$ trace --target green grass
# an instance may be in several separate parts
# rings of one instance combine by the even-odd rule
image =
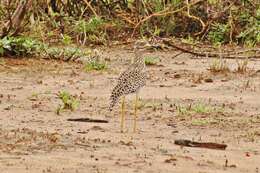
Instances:
[[[225,111],[218,107],[212,107],[209,105],[208,105],[201,103],[197,103],[193,105],[183,106],[179,106],[177,107],[177,111],[178,115],[182,115],[180,116],[186,115],[201,114],[205,114],[213,112],[221,112]]]
[[[208,37],[211,42],[216,45],[220,45],[224,43],[227,43],[228,39],[229,39],[228,36],[230,29],[229,25],[227,24],[213,23],[212,28],[208,34]]]
[[[160,59],[157,57],[145,57],[145,64],[148,65],[155,65],[160,62]]]
[[[105,22],[104,20],[99,17],[94,17],[90,18],[87,22],[85,19],[82,19],[76,22],[75,29],[77,32],[82,33],[98,33],[100,29],[101,29]]]
[[[86,72],[93,71],[99,71],[104,70],[108,67],[107,66],[105,62],[92,61],[87,63],[86,63],[84,67],[84,69]]]
[[[177,109],[177,116],[179,116],[179,118],[184,119],[187,124],[194,126],[205,126],[209,125],[216,124],[220,125],[222,123],[220,118],[219,120],[218,116],[219,114],[221,115],[225,112],[223,108],[221,107],[213,107],[213,106],[202,103],[197,103],[193,105],[190,105],[192,104],[185,106],[178,106]]]
[[[220,123],[217,119],[211,118],[200,119],[202,118],[198,119],[194,119],[191,121],[191,125],[196,126],[206,126],[212,124]]]
[[[59,115],[61,111],[67,109],[73,111],[77,109],[79,105],[79,100],[76,99],[76,98],[66,91],[62,91],[58,93],[60,94],[58,95],[61,101],[62,101],[62,105],[59,105],[57,109],[56,108],[56,113]]]
[[[31,56],[39,54],[42,50],[43,44],[40,42],[34,39],[27,37],[23,37],[19,36],[21,37],[5,37],[1,39],[0,40],[0,55],[4,55],[4,54],[8,55],[17,56],[26,56],[30,55]]]
[[[195,104],[192,108],[191,110],[195,112],[196,113],[207,113],[211,112],[211,108],[208,106],[204,104],[198,103],[199,104]]]
[[[89,56],[90,54],[90,52],[86,50],[75,47],[68,46],[64,47],[50,47],[46,46],[45,49],[45,55],[42,56],[48,56],[53,59],[68,60],[74,60],[82,57]]]
[[[78,34],[78,38],[80,38],[81,42],[81,44],[86,44],[88,40],[89,41],[95,43],[100,43],[104,44],[106,40],[107,35],[104,29],[104,26],[106,23],[107,22],[100,17],[98,16],[94,17],[91,17],[87,22],[85,19],[81,19],[76,22],[74,26],[74,29],[72,29],[77,36]]]

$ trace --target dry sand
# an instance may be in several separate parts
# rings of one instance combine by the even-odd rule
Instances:
[[[5,66],[0,66],[0,173],[111,173],[120,172],[129,173],[133,172],[162,173],[172,172],[177,173],[225,173],[258,173],[260,168],[260,76],[260,60],[249,61],[247,72],[243,73],[236,72],[237,64],[236,60],[227,60],[227,64],[232,72],[218,73],[211,73],[208,69],[215,59],[195,58],[185,54],[173,58],[178,52],[171,51],[165,52],[147,52],[146,56],[158,56],[162,60],[157,65],[148,67],[149,79],[146,86],[140,93],[140,104],[137,133],[132,133],[133,123],[132,96],[127,97],[127,116],[126,133],[120,133],[119,116],[119,104],[112,113],[107,110],[110,92],[116,81],[116,77],[127,65],[131,60],[132,52],[123,49],[116,49],[104,50],[104,55],[108,61],[108,69],[101,72],[84,72],[83,65],[75,63],[69,63],[47,60],[19,59],[4,59]],[[61,101],[57,95],[63,89],[80,99],[80,107],[74,111],[62,111],[59,116],[55,112]],[[181,147],[174,144],[175,139],[187,139],[202,142],[211,142],[224,143],[228,145],[226,150]],[[103,123],[69,122],[67,118],[91,118],[108,120],[110,123]]]

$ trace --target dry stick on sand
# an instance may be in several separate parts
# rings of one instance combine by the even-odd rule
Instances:
[[[67,119],[67,121],[83,122],[98,123],[108,123],[108,121],[106,120],[97,119],[85,118],[74,118],[72,119]]]
[[[189,147],[196,147],[205,148],[212,149],[225,150],[227,146],[226,144],[222,144],[207,142],[203,143],[205,142],[196,142],[188,140],[184,140],[180,139],[181,140],[176,140],[173,142],[177,145],[179,145]]]

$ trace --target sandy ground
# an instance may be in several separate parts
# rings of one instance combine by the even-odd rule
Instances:
[[[208,71],[215,59],[196,58],[185,54],[175,57],[178,52],[171,51],[165,52],[147,52],[145,56],[158,56],[161,61],[153,66],[148,66],[149,78],[147,85],[140,93],[140,101],[137,133],[132,133],[133,123],[132,96],[127,97],[127,116],[125,133],[120,133],[119,104],[112,113],[107,110],[110,92],[116,81],[118,74],[130,63],[132,52],[123,48],[117,49],[105,50],[103,56],[107,58],[108,69],[101,72],[84,72],[83,65],[75,63],[69,63],[47,60],[19,59],[4,59],[5,66],[0,65],[0,173],[113,173],[117,172],[182,173],[192,172],[197,173],[220,173],[224,172],[233,173],[258,173],[260,168],[260,70],[260,61],[253,60],[248,62],[248,68],[246,73],[236,73],[237,65],[236,60],[227,60],[227,65],[232,72],[214,73]],[[80,101],[80,105],[76,111],[64,110],[58,116],[56,112],[57,108],[61,101],[56,94],[63,90],[68,91]],[[177,139],[187,139],[202,142],[211,142],[224,143],[228,145],[227,150],[181,147],[173,143]],[[110,123],[92,123],[67,121],[68,118],[91,118],[108,120]]]

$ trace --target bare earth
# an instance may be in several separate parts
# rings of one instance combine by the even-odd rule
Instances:
[[[132,133],[133,117],[132,96],[127,97],[127,117],[126,132],[122,134],[120,130],[119,118],[120,110],[119,104],[111,114],[108,110],[109,94],[116,81],[118,74],[130,63],[132,53],[125,48],[104,50],[104,55],[108,61],[108,69],[101,72],[84,72],[82,64],[61,62],[48,60],[19,59],[4,59],[5,65],[0,65],[0,173],[113,173],[117,172],[178,173],[225,173],[258,173],[260,168],[260,61],[254,60],[249,61],[247,73],[236,73],[237,65],[236,60],[228,60],[227,64],[232,72],[218,73],[211,73],[208,69],[215,59],[195,58],[185,54],[173,58],[178,52],[171,51],[165,52],[147,52],[147,56],[158,56],[162,60],[157,65],[148,66],[149,78],[147,85],[140,93],[138,125],[138,133]],[[80,100],[80,107],[74,111],[66,110],[57,115],[56,110],[61,101],[56,94],[63,90],[68,91]],[[187,139],[202,142],[209,142],[224,143],[228,145],[227,150],[181,147],[173,143],[177,139]],[[91,118],[108,120],[110,123],[92,123],[67,121],[68,118]]]

